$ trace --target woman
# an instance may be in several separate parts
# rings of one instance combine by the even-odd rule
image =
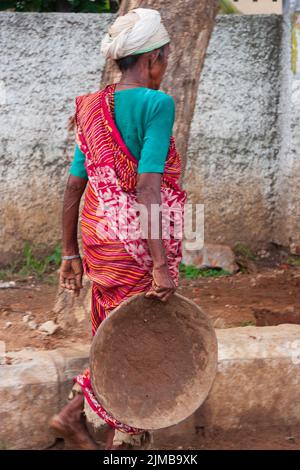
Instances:
[[[63,251],[60,279],[61,286],[74,291],[77,296],[82,286],[83,270],[92,282],[92,309],[91,316],[93,335],[106,316],[124,300],[138,293],[145,292],[146,296],[165,301],[174,293],[178,280],[178,268],[181,257],[181,241],[176,232],[176,227],[181,224],[185,194],[178,185],[180,174],[180,157],[176,151],[172,131],[175,113],[174,98],[158,90],[167,66],[170,44],[169,36],[161,21],[160,15],[156,10],[137,8],[118,18],[111,27],[102,44],[102,52],[116,61],[122,73],[121,80],[97,92],[76,98],[76,137],[77,145],[65,192],[63,214]],[[119,422],[104,409],[94,396],[88,371],[74,379],[81,393],[77,393],[69,404],[51,421],[51,425],[64,436],[72,439],[78,448],[92,449],[96,447],[82,421],[83,408],[89,420],[97,426],[107,423],[110,428],[106,448],[123,448],[132,444],[143,443],[148,435],[145,430],[136,429]],[[77,237],[77,228],[80,198],[86,189],[81,225],[84,256],[82,263],[79,253]],[[151,210],[152,205],[162,205],[163,213],[156,217]],[[157,233],[153,236],[153,226]]]

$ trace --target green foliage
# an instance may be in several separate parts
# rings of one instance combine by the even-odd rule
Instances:
[[[241,243],[237,243],[236,245],[235,243],[234,250],[235,254],[238,255],[242,256],[248,259],[255,260],[256,258],[253,252],[250,247],[245,244]]]
[[[225,14],[239,14],[240,12],[233,3],[232,0],[219,0],[220,9],[220,13]]]
[[[22,259],[17,263],[12,264],[5,269],[0,271],[0,279],[5,281],[11,278],[16,275],[23,277],[27,276],[32,275],[39,277],[56,269],[60,266],[61,260],[61,248],[57,245],[54,250],[51,254],[43,257],[38,257],[34,255],[32,247],[27,241],[24,246]]]
[[[57,2],[54,0],[6,0],[3,2],[1,2],[0,10],[12,9],[19,12],[23,12],[28,11],[28,12],[33,11],[39,12],[44,11],[44,12],[55,11],[56,6]]]
[[[6,281],[10,280],[17,271],[18,262],[15,262],[13,263],[12,263],[8,266],[0,271],[0,280],[2,281]]]
[[[253,321],[249,320],[250,321],[243,321],[240,326],[243,327],[252,326],[256,326],[256,325]]]
[[[110,6],[110,2],[107,0],[68,0],[71,6],[71,11],[75,12],[90,13],[95,13],[108,12],[111,10]]]
[[[2,0],[0,6],[0,10],[12,9],[16,9],[15,8],[17,2],[14,0]]]
[[[111,12],[116,12],[122,0],[2,0],[0,6],[0,10],[4,10],[11,9],[17,11],[24,12],[28,11],[45,12],[57,11],[90,13]],[[219,0],[220,9],[220,13],[227,14],[239,14],[240,12],[234,4],[232,0]]]
[[[58,277],[57,273],[52,273],[50,274],[49,274],[44,277],[43,278],[43,282],[44,282],[49,285],[57,285],[58,283]]]
[[[34,275],[40,276],[44,274],[51,266],[57,267],[60,265],[61,255],[61,251],[60,247],[56,247],[53,253],[43,258],[37,258],[33,253],[31,245],[27,241],[24,246],[23,255],[23,265],[19,273],[22,275],[36,274]]]
[[[68,12],[99,13],[104,12],[112,12],[117,11],[120,1],[116,0],[113,1],[109,0],[5,0],[1,1],[0,10],[5,10],[10,9],[21,12],[49,12],[53,11]]]
[[[288,263],[289,264],[293,266],[300,267],[300,257],[292,256],[293,257],[289,257],[287,261]]]
[[[196,279],[200,277],[216,277],[229,275],[230,273],[222,269],[212,268],[197,268],[196,266],[192,265],[186,265],[182,263],[181,263],[179,267],[180,272],[185,278],[190,279]]]

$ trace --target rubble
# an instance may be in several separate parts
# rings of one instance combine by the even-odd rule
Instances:
[[[58,330],[59,326],[53,320],[49,320],[40,325],[39,329],[40,331],[45,333],[48,335],[52,335]]]
[[[201,250],[196,250],[190,251],[186,249],[183,250],[183,257],[182,262],[186,265],[193,265],[198,268],[219,268],[224,270],[231,274],[232,274],[238,271],[238,266],[235,261],[235,256],[232,250],[229,246],[225,245],[215,244],[205,244]]]

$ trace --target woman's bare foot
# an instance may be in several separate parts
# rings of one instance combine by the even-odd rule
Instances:
[[[115,429],[110,427],[107,434],[107,437],[105,445],[105,450],[112,450],[113,444],[113,440],[115,433]]]
[[[52,429],[54,429],[60,436],[69,441],[78,449],[85,450],[97,450],[98,448],[90,436],[83,420],[82,414],[84,403],[84,396],[81,394],[77,394],[61,411],[58,415],[53,416],[49,423]]]
[[[120,444],[114,444],[113,442],[115,434],[115,430],[114,428],[110,428],[108,432],[107,438],[105,446],[105,450],[125,450],[132,449],[132,446],[129,444],[124,442]]]
[[[135,436],[130,438],[127,434],[125,439],[120,438],[120,434],[115,440],[115,429],[110,427],[107,437],[106,441],[105,450],[119,450],[142,449],[149,449],[153,441],[151,433],[147,431],[143,432],[139,437]]]
[[[130,443],[123,442],[120,444],[115,444],[113,443],[115,434],[115,430],[114,428],[110,428],[108,431],[105,447],[105,450],[127,450],[132,449],[132,445],[128,444]]]

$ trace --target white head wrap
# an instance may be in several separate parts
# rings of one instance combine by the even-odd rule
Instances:
[[[106,58],[119,59],[131,55],[150,51],[160,47],[170,42],[169,36],[161,21],[160,13],[153,9],[137,8],[132,10],[123,16],[119,16],[109,29],[102,42],[101,47],[101,51]]]

